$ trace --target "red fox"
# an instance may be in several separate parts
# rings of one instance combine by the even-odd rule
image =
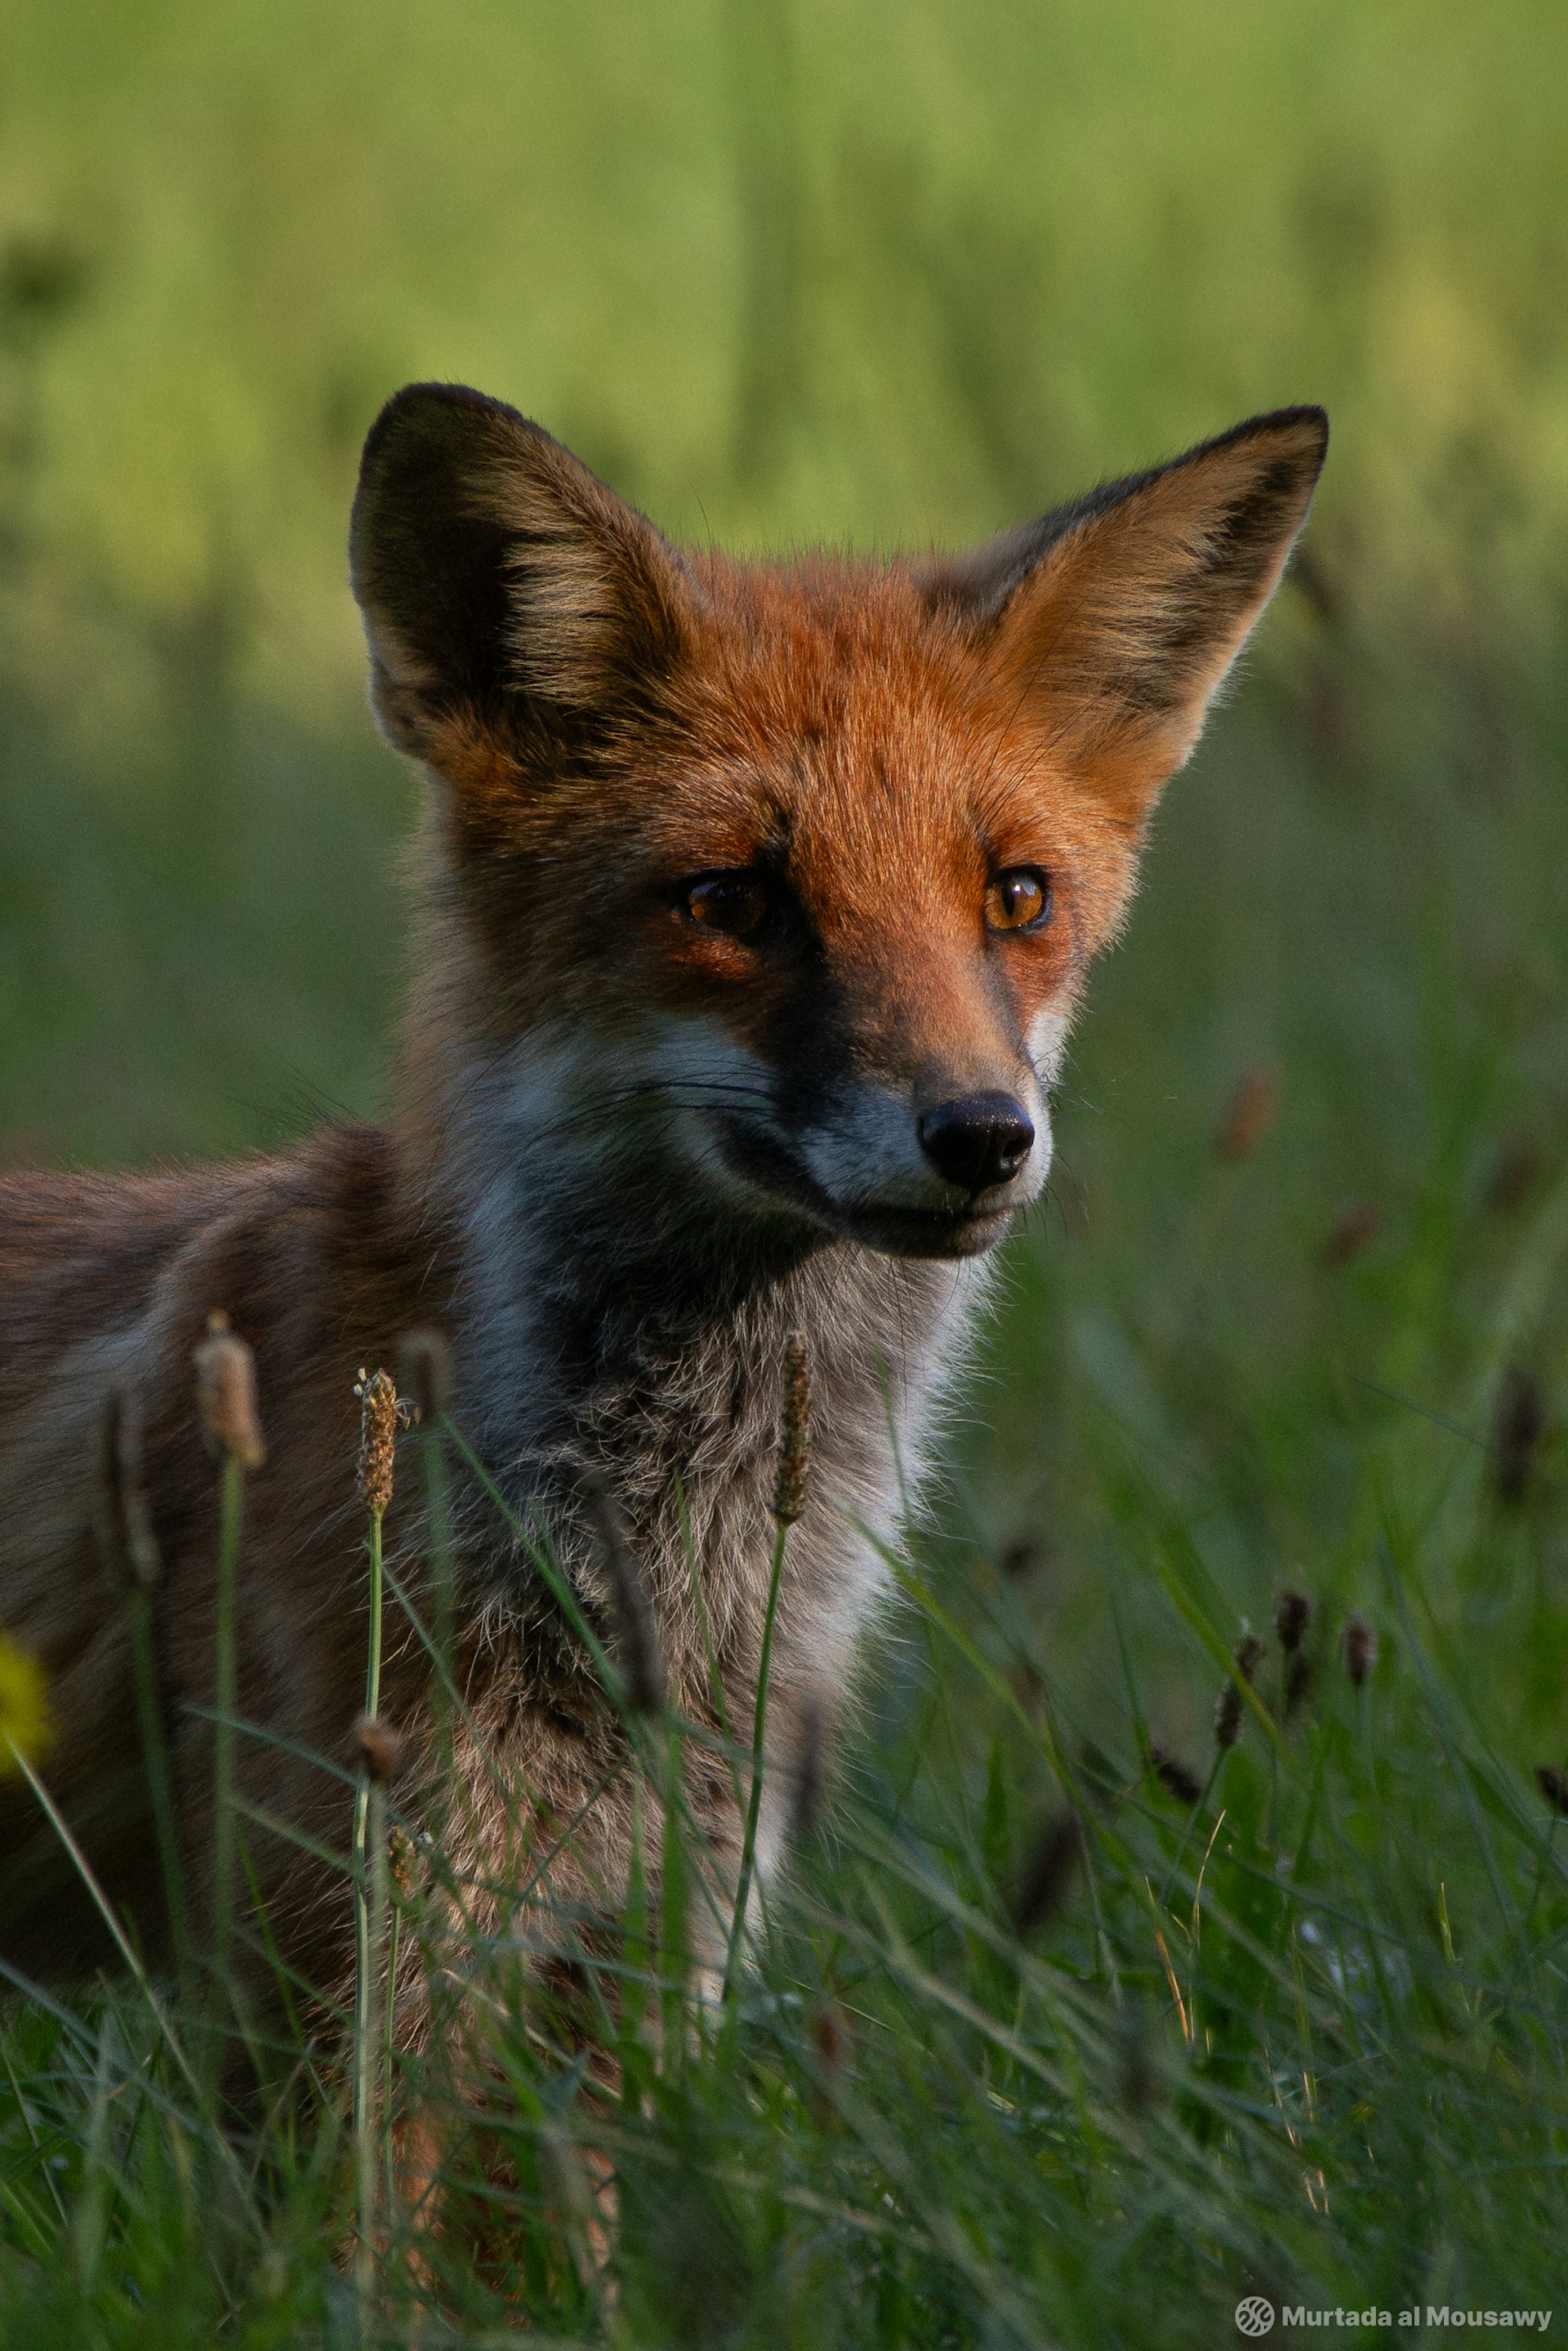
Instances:
[[[811,1484],[778,1599],[758,1869],[777,1868],[800,1755],[839,1713],[936,1411],[987,1289],[986,1256],[1047,1179],[1050,1095],[1091,960],[1122,922],[1152,805],[1280,578],[1324,460],[1327,419],[1313,406],[1260,415],[1155,470],[1109,484],[971,552],[870,564],[822,554],[758,565],[677,549],[534,423],[467,388],[422,383],[391,400],[365,444],[350,553],[381,728],[428,778],[413,986],[391,1123],[331,1127],[274,1158],[128,1179],[33,1173],[0,1179],[0,1623],[46,1665],[57,1729],[45,1775],[106,1890],[155,1952],[162,1902],[129,1638],[95,1537],[105,1475],[133,1480],[157,1576],[152,1635],[191,1886],[210,1884],[217,1478],[198,1428],[192,1354],[219,1309],[253,1348],[268,1455],[247,1492],[237,1628],[245,1837],[273,1941],[311,1982],[342,1980],[351,1937],[347,1889],[327,1858],[349,1841],[344,1786],[310,1758],[340,1759],[364,1687],[366,1573],[353,1476],[360,1367],[395,1364],[405,1333],[434,1325],[451,1345],[453,1422],[603,1631],[611,1606],[587,1493],[613,1495],[644,1583],[674,1706],[694,1723],[750,1725],[769,1576],[773,1481],[787,1341],[803,1333],[814,1395]],[[464,1477],[453,1492],[464,1803],[446,1813],[457,1866],[494,1890],[520,1881],[519,1837],[576,1823],[551,1867],[568,1906],[625,1887],[632,1829],[623,1730],[526,1543]],[[0,1788],[0,1949],[14,1967],[53,1977],[96,1964],[105,1947],[80,1878],[25,1787]],[[382,1710],[428,1753],[432,1707],[426,1650],[406,1634],[390,1648]],[[694,1763],[691,1802],[721,1876],[740,1851],[734,1777]],[[389,1557],[417,1579],[423,1535],[413,1494],[388,1514]]]

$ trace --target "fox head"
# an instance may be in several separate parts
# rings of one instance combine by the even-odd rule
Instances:
[[[644,1169],[714,1214],[769,1220],[905,1256],[966,1257],[988,1247],[1044,1184],[1050,1155],[1048,1097],[1089,960],[1118,926],[1155,795],[1196,742],[1207,705],[1270,595],[1305,516],[1327,444],[1326,417],[1309,406],[1257,417],[1160,468],[1106,486],[965,556],[865,564],[825,556],[758,566],[677,549],[542,430],[503,404],[457,386],[413,385],[388,403],[368,436],[351,528],[351,573],[370,645],[373,703],[387,739],[426,768],[439,794],[439,904],[461,937],[463,1048],[528,1071],[582,1146]]]

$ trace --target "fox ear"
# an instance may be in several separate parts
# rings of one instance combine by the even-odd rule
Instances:
[[[651,690],[678,657],[688,584],[678,557],[653,528],[548,434],[510,407],[459,385],[413,384],[395,394],[366,438],[350,528],[350,576],[370,644],[372,703],[389,742],[462,778],[481,742],[510,758],[577,740],[626,700]]]
[[[1319,407],[1300,407],[1257,417],[1156,470],[1110,484],[966,557],[927,567],[921,579],[928,603],[979,628],[1008,713],[1033,726],[1134,826],[1142,821],[1160,786],[1195,746],[1210,700],[1273,591],[1307,512],[1327,448],[1327,416]]]

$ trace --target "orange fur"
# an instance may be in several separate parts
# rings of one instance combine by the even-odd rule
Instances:
[[[277,1156],[190,1176],[0,1177],[0,1621],[47,1662],[60,1729],[47,1774],[109,1890],[155,1949],[161,1908],[123,1610],[106,1572],[101,1431],[110,1410],[158,1557],[155,1636],[188,1870],[200,1910],[209,1875],[212,1687],[218,1479],[198,1434],[191,1357],[214,1309],[255,1348],[268,1458],[248,1486],[238,1633],[246,1837],[276,1942],[308,1981],[341,1983],[351,1935],[346,1886],[286,1833],[344,1852],[350,1811],[342,1785],[307,1759],[340,1758],[362,1691],[366,1604],[351,1383],[418,1324],[446,1330],[457,1360],[457,1414],[512,1499],[548,1530],[590,1613],[612,1633],[612,1609],[576,1496],[588,1471],[615,1489],[633,1531],[675,1705],[701,1722],[750,1721],[768,1558],[768,1505],[784,1333],[806,1330],[817,1393],[816,1468],[780,1606],[765,1859],[774,1866],[800,1746],[840,1712],[880,1572],[857,1522],[888,1532],[976,1290],[967,1267],[1036,1187],[1043,1142],[1020,1175],[938,1176],[922,1137],[935,1111],[1003,1097],[1042,1129],[1055,1060],[1090,964],[1128,904],[1145,816],[1285,562],[1323,455],[1320,413],[1286,411],[960,559],[758,566],[680,554],[536,427],[475,393],[417,386],[392,402],[368,442],[352,550],[382,726],[428,773],[420,961],[392,1126],[329,1130]],[[468,1708],[443,1834],[474,1925],[548,1947],[558,1910],[613,1910],[629,1867],[631,1802],[622,1731],[527,1560],[470,1490],[459,1490],[459,1658]],[[101,1956],[90,1906],[24,1792],[0,1789],[0,1947],[14,1965],[57,1975]],[[413,1788],[434,1740],[425,1654],[393,1613],[382,1709],[407,1730]],[[695,919],[688,883],[714,871],[758,876],[772,927],[745,935]],[[690,1799],[726,1886],[739,1836],[727,1769],[694,1765]],[[1049,876],[1054,908],[1032,931],[987,929],[988,888],[1014,870]],[[387,1518],[389,1555],[419,1597],[429,1595],[418,1496],[402,1490]],[[520,1907],[549,1823],[582,1814],[575,1840]],[[884,1395],[912,1463],[892,1458]],[[421,2029],[412,1977],[402,2029]]]

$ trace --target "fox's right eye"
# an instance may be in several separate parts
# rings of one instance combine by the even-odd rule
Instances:
[[[774,908],[768,883],[758,874],[743,869],[708,873],[685,883],[679,904],[687,918],[700,928],[738,937],[748,937],[762,930]]]

